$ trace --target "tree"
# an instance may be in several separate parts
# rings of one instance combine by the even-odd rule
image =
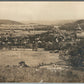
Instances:
[[[66,50],[64,47],[65,51],[65,53],[63,55],[59,55],[61,56],[61,59],[62,57],[64,61],[67,61],[65,62],[69,64],[67,65],[71,65],[73,67],[78,67],[83,66],[83,63],[84,59],[83,61],[84,57],[84,40],[81,40],[81,41],[77,43],[77,44],[67,48]],[[69,52],[67,53],[66,53],[67,50]],[[63,53],[63,52],[62,51],[62,53]]]
[[[84,59],[83,61],[84,57],[84,40],[82,40],[75,46],[71,47],[71,49],[70,49],[68,54],[70,55],[69,59],[68,60],[71,65],[71,66],[76,67],[83,66],[83,63]]]

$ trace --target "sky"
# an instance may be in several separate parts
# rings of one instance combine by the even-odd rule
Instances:
[[[26,2],[0,2],[0,19],[6,19],[18,21],[48,21],[63,20],[71,20],[80,19],[84,19],[84,2],[67,2],[65,1],[63,2],[59,1],[61,2],[53,1],[49,1],[51,2],[47,1],[43,2],[44,1],[34,1],[36,2],[32,1],[33,2],[27,1],[28,2],[24,1]]]

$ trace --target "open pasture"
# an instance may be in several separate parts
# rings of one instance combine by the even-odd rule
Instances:
[[[32,49],[17,49],[15,50],[0,50],[0,65],[19,65],[17,64],[21,61],[25,61],[26,64],[30,66],[36,66],[40,64],[45,63],[43,64],[55,63],[59,61],[59,54],[57,53],[50,53],[49,51],[45,51],[42,49],[38,49],[38,51],[32,51]]]

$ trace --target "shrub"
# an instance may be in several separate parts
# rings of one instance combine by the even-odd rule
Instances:
[[[83,49],[80,45],[76,45],[78,46],[71,48],[68,54],[70,55],[68,61],[70,65],[71,63],[71,66],[76,67],[82,66],[83,64],[84,52],[84,47]]]

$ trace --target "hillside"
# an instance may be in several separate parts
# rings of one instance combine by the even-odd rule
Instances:
[[[75,30],[76,27],[77,29],[78,25],[78,23],[83,30],[84,30],[84,20],[82,19],[83,20],[78,20],[74,22],[65,24],[63,25],[61,25],[60,29],[65,30]]]
[[[0,24],[5,24],[14,25],[15,24],[17,25],[24,24],[16,21],[8,20],[0,20]]]
[[[56,25],[60,25],[68,23],[73,22],[73,20],[56,20],[54,21],[22,21],[22,23],[27,24],[34,23],[32,24],[36,24],[49,25],[53,25],[51,24]]]

